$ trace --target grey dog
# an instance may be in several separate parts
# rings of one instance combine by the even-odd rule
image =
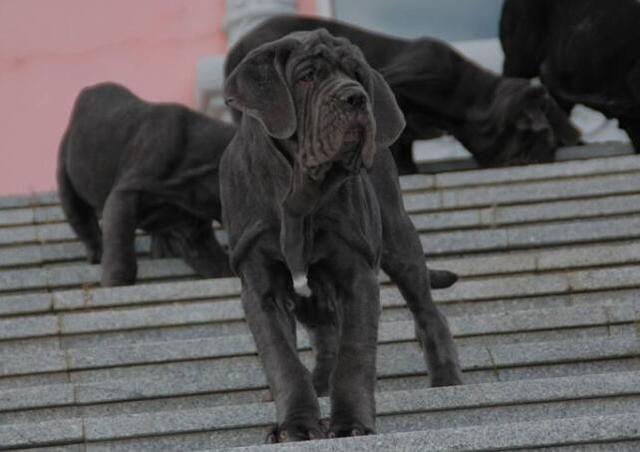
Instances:
[[[385,80],[367,64],[360,50],[343,38],[335,38],[325,30],[294,33],[253,50],[235,68],[224,84],[227,104],[242,113],[238,132],[224,153],[219,167],[224,225],[229,234],[231,266],[242,280],[242,303],[264,367],[277,410],[277,425],[269,437],[270,441],[304,440],[324,436],[317,397],[328,392],[332,402],[329,436],[365,435],[375,431],[376,346],[380,306],[377,276],[380,264],[398,285],[416,319],[417,334],[426,354],[433,385],[461,383],[457,354],[446,321],[432,302],[421,243],[403,207],[395,165],[387,146],[394,142],[404,127],[404,118]],[[296,318],[307,328],[316,354],[315,368],[310,374],[297,356],[295,325]]]
[[[413,40],[402,39],[373,32],[340,21],[292,16],[278,16],[266,21],[244,36],[229,53],[227,60],[227,74],[235,67],[248,51],[259,45],[279,38],[293,31],[310,30],[323,27],[335,36],[345,37],[360,48],[371,66],[380,71],[394,93],[408,125],[391,149],[401,174],[418,172],[411,155],[411,147],[414,140],[433,138],[443,131],[451,134],[466,146],[480,165],[489,166],[552,161],[558,146],[577,144],[580,135],[569,121],[566,115],[549,95],[544,87],[534,86],[524,79],[501,77],[486,70],[464,57],[449,45],[436,39],[425,37]]]
[[[102,285],[107,286],[133,284],[136,278],[135,230],[140,227],[152,234],[151,254],[155,257],[181,256],[201,275],[207,277],[229,276],[228,257],[213,235],[212,220],[221,220],[218,167],[222,152],[235,133],[233,126],[206,117],[177,104],[153,104],[142,101],[127,89],[112,83],[106,83],[84,89],[76,101],[69,125],[60,145],[57,178],[62,207],[71,226],[85,246],[90,263],[102,262]],[[102,215],[102,229],[97,221]]]
[[[608,117],[618,119],[621,127],[628,133],[636,152],[640,151],[640,2],[636,0],[506,0],[503,6],[500,28],[500,37],[505,54],[504,75],[530,78],[539,76],[556,100],[568,111],[578,102],[601,112]]]

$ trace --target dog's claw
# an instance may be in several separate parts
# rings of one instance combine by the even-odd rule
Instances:
[[[359,424],[355,425],[351,425],[343,426],[334,425],[331,429],[327,436],[330,438],[349,437],[353,437],[374,434],[375,432],[374,430],[367,428]]]
[[[275,443],[283,443],[295,441],[301,441],[318,439],[326,437],[326,430],[323,426],[322,421],[318,421],[317,425],[302,423],[283,425],[274,425],[266,436],[266,443],[274,444]]]

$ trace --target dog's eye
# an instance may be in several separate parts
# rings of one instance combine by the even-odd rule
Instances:
[[[298,78],[298,82],[307,83],[313,82],[314,81],[316,77],[316,73],[315,69],[308,69]]]

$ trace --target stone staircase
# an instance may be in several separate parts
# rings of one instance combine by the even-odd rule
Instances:
[[[433,293],[455,333],[467,386],[430,389],[422,356],[414,337],[411,318],[397,290],[381,275],[383,309],[379,345],[378,436],[271,446],[261,446],[267,426],[274,420],[274,404],[266,401],[266,384],[238,297],[240,287],[237,279],[199,280],[181,260],[146,260],[147,237],[138,237],[140,284],[128,288],[98,288],[99,267],[84,264],[84,251],[68,227],[54,194],[0,198],[0,448],[73,451],[218,450],[244,446],[249,450],[369,451],[478,450],[520,450],[640,451],[640,159],[632,154],[542,165],[409,176],[402,179],[405,202],[419,231],[431,265],[459,272],[461,279],[453,288]],[[311,363],[308,340],[300,333],[299,344],[303,361]],[[321,400],[322,409],[327,412],[328,400]]]

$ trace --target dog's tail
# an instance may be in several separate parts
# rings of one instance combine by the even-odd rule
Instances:
[[[458,275],[450,271],[444,270],[429,270],[430,283],[431,289],[444,289],[452,286],[458,279]]]

